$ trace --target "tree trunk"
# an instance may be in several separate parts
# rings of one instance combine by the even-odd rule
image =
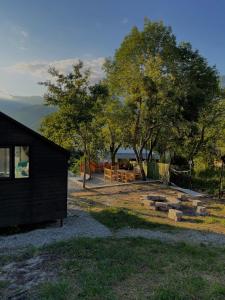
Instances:
[[[88,160],[89,174],[89,180],[93,179],[92,178],[91,162],[91,156],[89,150],[88,153]]]
[[[86,163],[87,165],[86,152],[84,155],[84,166],[83,173],[84,171],[83,178],[83,187],[85,190],[86,186]]]
[[[153,150],[151,146],[148,154],[147,161],[149,164],[152,160],[152,158]]]
[[[189,156],[189,160],[191,160],[193,162],[194,159],[199,152],[204,141],[205,133],[205,127],[203,127],[201,131],[201,134],[199,139],[194,146],[192,151],[191,152]]]
[[[121,144],[119,144],[116,148],[114,143],[113,142],[110,146],[110,154],[112,166],[116,165],[115,164],[115,161],[116,155],[118,151],[121,146]]]
[[[220,174],[219,185],[219,200],[221,200],[223,191],[223,177],[224,163],[222,162],[221,170]]]
[[[137,147],[133,147],[133,149],[135,153],[137,162],[139,166],[143,182],[144,181],[146,181],[146,177],[145,172],[143,166],[143,160],[142,151],[139,152],[139,154],[136,148]]]
[[[144,181],[146,181],[146,175],[143,167],[143,163],[142,160],[138,162],[140,169],[143,182]]]
[[[115,164],[115,159],[116,153],[115,152],[111,152],[111,163],[113,167]]]
[[[84,171],[83,178],[83,189],[87,188],[86,187],[86,177],[87,167],[86,169],[87,165],[87,150],[86,139],[84,142],[84,168],[83,173]]]
[[[153,150],[157,143],[159,135],[160,129],[158,129],[156,134],[154,140],[151,139],[150,141],[150,145],[149,149],[150,148],[148,156],[147,161],[149,164],[152,160],[153,154]]]

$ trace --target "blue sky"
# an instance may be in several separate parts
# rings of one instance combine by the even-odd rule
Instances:
[[[54,65],[62,71],[68,71],[71,64],[79,58],[85,61],[86,65],[93,69],[93,78],[102,76],[101,67],[104,57],[112,56],[114,52],[130,29],[135,25],[141,28],[145,16],[154,21],[162,20],[167,25],[171,26],[176,36],[178,41],[190,41],[194,47],[200,50],[201,54],[205,56],[211,65],[216,65],[221,74],[225,74],[225,0],[139,0],[54,0],[17,0],[13,1],[5,0],[0,0],[0,96],[11,97],[8,95],[42,95],[43,89],[36,83],[47,78],[47,70],[50,65]]]

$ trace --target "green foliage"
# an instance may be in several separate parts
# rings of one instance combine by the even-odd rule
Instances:
[[[80,169],[81,159],[73,158],[70,160],[70,169],[73,174],[78,175],[79,175]]]
[[[152,22],[145,18],[143,30],[134,27],[124,39],[112,58],[105,61],[104,68],[107,77],[97,84],[91,86],[89,80],[90,72],[84,70],[82,61],[73,66],[73,71],[65,75],[52,68],[48,71],[54,80],[41,83],[48,88],[44,98],[47,105],[56,106],[58,110],[43,121],[41,129],[44,135],[66,148],[82,152],[85,161],[96,160],[106,152],[110,152],[112,161],[114,164],[116,153],[121,146],[133,148],[144,180],[145,172],[142,164],[144,149],[149,149],[147,160],[151,162],[153,150],[157,150],[162,158],[167,153],[183,157],[188,161],[193,161],[200,156],[209,166],[213,164],[214,159],[218,159],[225,148],[225,91],[219,88],[219,78],[216,68],[209,66],[207,61],[198,51],[193,49],[190,43],[184,42],[178,44],[171,28],[160,22]],[[196,184],[200,179],[196,177]]]
[[[61,146],[67,149],[71,149],[75,146],[74,145],[73,131],[68,131],[65,123],[63,118],[61,114],[61,112],[55,112],[45,117],[41,124],[40,131],[43,135],[52,141]]]
[[[83,152],[85,161],[84,178],[83,185],[85,188],[86,174],[86,161],[91,159],[91,158],[96,151],[96,143],[98,139],[98,128],[95,121],[95,115],[99,110],[101,103],[108,92],[100,83],[92,86],[89,83],[89,78],[90,72],[87,70],[83,70],[83,63],[80,62],[74,65],[71,73],[65,75],[60,73],[54,68],[50,69],[49,72],[53,79],[53,81],[48,81],[41,83],[43,85],[47,87],[47,92],[44,96],[45,104],[56,106],[58,109],[56,113],[46,118],[42,124],[42,131],[47,137],[51,137],[53,140],[66,146],[71,146],[76,149]]]
[[[162,22],[152,22],[145,18],[144,27],[142,31],[135,27],[131,31],[125,38],[111,60],[107,60],[105,67],[108,83],[112,91],[124,101],[128,121],[125,142],[134,149],[138,163],[142,161],[144,148],[148,148],[150,152],[149,159],[154,148],[162,154],[168,150],[172,152],[183,153],[185,149],[186,155],[190,160],[197,154],[203,144],[202,131],[210,124],[215,123],[218,111],[213,101],[218,95],[219,89],[217,72],[214,67],[210,67],[205,59],[201,56],[197,50],[193,50],[189,43],[182,43],[178,45],[170,27],[165,26]],[[185,144],[185,148],[180,145]]]
[[[111,157],[112,164],[116,163],[115,162],[115,156],[120,147],[125,144],[126,124],[126,119],[127,117],[124,105],[120,99],[116,97],[111,94],[109,94],[106,101],[103,106],[101,112],[98,116],[98,120],[102,123],[101,135],[103,140],[104,148],[110,153]]]
[[[138,161],[144,178],[144,172],[142,165],[143,149],[147,147],[150,142],[152,148],[156,143],[163,124],[166,122],[169,125],[168,115],[173,118],[174,112],[173,98],[169,96],[173,94],[171,92],[173,79],[170,70],[170,66],[173,60],[173,55],[175,48],[175,39],[169,27],[165,27],[163,23],[151,22],[146,19],[143,31],[139,31],[135,26],[127,37],[126,36],[119,49],[117,50],[113,59],[106,62],[105,67],[109,84],[114,93],[123,99],[126,106],[127,122],[126,143],[134,149]],[[173,110],[170,109],[173,105]]]

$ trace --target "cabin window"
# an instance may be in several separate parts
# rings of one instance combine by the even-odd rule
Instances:
[[[10,148],[0,148],[0,179],[3,178],[9,178],[10,176]]]
[[[15,146],[15,178],[28,178],[29,176],[29,146]]]

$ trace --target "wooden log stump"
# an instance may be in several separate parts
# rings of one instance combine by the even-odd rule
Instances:
[[[141,198],[143,200],[148,200],[149,202],[150,198],[148,195],[142,195]]]
[[[162,202],[166,202],[167,200],[168,199],[164,196],[147,195],[146,195],[145,195],[141,196],[142,201],[143,200],[147,200],[157,202],[155,201]]]
[[[148,199],[157,202],[155,201],[160,202],[166,202],[167,200],[168,199],[164,196],[149,195],[148,194]]]
[[[176,222],[178,222],[182,220],[183,212],[179,210],[173,209],[169,209],[168,216],[168,218],[174,220]]]
[[[196,207],[201,205],[202,203],[202,201],[200,200],[193,200],[192,203],[193,206]]]
[[[178,200],[177,199],[169,201],[169,204],[168,204],[170,208],[174,209],[179,210],[181,206],[181,200]]]
[[[208,215],[208,213],[206,209],[206,207],[202,206],[197,206],[196,210],[196,214],[200,216],[204,216]]]
[[[154,204],[154,206],[149,206],[149,209],[155,211],[157,210],[157,208]]]
[[[155,202],[155,204],[156,210],[163,211],[168,211],[169,209],[168,203],[162,202]]]
[[[155,202],[150,200],[145,200],[144,198],[141,202],[142,205],[148,207],[155,206]]]
[[[189,201],[189,195],[183,194],[181,196],[177,198],[179,201]]]

